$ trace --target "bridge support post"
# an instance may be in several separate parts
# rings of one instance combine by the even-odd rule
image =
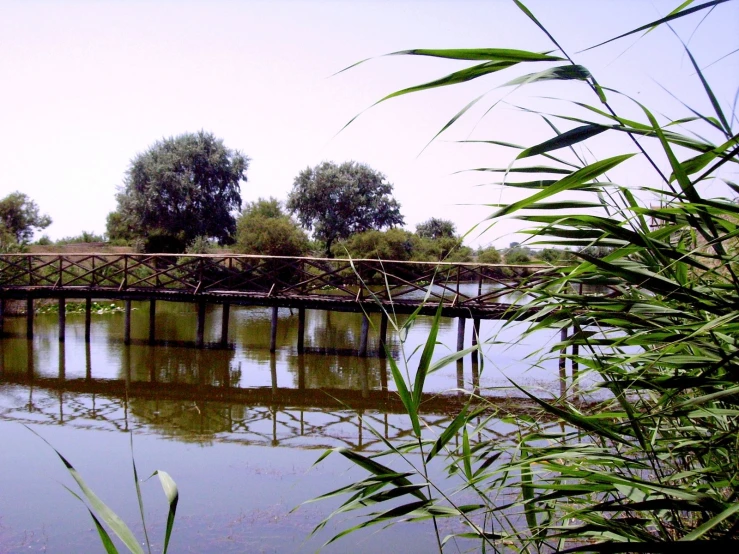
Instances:
[[[66,360],[65,345],[63,341],[59,344],[58,359],[58,378],[61,382],[66,379]]]
[[[33,328],[34,308],[34,299],[30,297],[26,299],[26,315],[27,319],[26,324],[26,333],[27,339],[32,339],[34,332]]]
[[[201,299],[198,303],[197,328],[197,336],[196,340],[197,344],[197,348],[203,348],[204,344],[205,313],[206,309],[206,303]]]
[[[573,344],[571,350],[572,355],[571,364],[572,393],[576,400],[579,395],[579,386],[577,382],[577,379],[579,375],[579,365],[576,359],[577,356],[579,356],[579,344]]]
[[[90,297],[85,298],[85,328],[84,335],[85,343],[88,344],[90,343],[91,335],[91,307],[92,301]]]
[[[65,340],[66,309],[66,302],[64,297],[60,297],[58,301],[58,310],[59,314],[58,321],[59,329],[58,338],[59,342],[64,342]]]
[[[477,346],[479,343],[480,319],[476,318],[473,321],[472,346]],[[478,356],[479,354],[477,350],[473,350],[471,354],[473,364],[478,364]]]
[[[124,323],[124,345],[130,345],[131,339],[131,300],[125,300]]]
[[[301,307],[298,311],[298,327],[297,350],[300,355],[304,352],[305,321],[305,308]]]
[[[149,345],[153,345],[155,342],[156,316],[156,299],[151,299],[149,303],[149,320],[148,337],[148,341]]]
[[[277,383],[276,360],[276,356],[273,352],[270,357],[270,366],[271,382],[272,394],[275,395],[277,394],[278,383]]]
[[[361,328],[359,349],[358,353],[360,357],[367,357],[367,350],[369,327],[369,318],[367,314],[363,314]]]
[[[221,333],[221,337],[220,341],[221,347],[225,348],[228,343],[229,324],[230,310],[230,303],[225,302],[222,306],[222,318]]]
[[[89,382],[92,378],[91,370],[92,372],[91,363],[91,350],[89,342],[85,346],[85,369],[86,367],[85,379]]]
[[[386,357],[386,350],[385,350],[387,339],[388,318],[386,313],[382,312],[381,316],[380,327],[380,333],[378,347],[378,355],[381,359]]]
[[[4,323],[5,303],[5,299],[3,298],[1,299],[0,300],[0,337],[2,337],[4,330]]]
[[[457,341],[457,351],[460,351],[464,349],[464,341],[465,335],[466,319],[462,317],[458,317]]]
[[[272,309],[272,313],[270,333],[270,352],[273,353],[276,351],[277,325],[278,325],[278,307],[274,306]]]
[[[567,388],[566,363],[566,346],[563,346],[560,351],[559,362],[560,395],[563,400],[566,396]],[[568,330],[566,326],[561,329],[560,338],[561,342],[567,341]]]
[[[458,359],[456,363],[456,380],[457,388],[459,389],[457,394],[460,396],[464,394],[464,363],[462,359]]]

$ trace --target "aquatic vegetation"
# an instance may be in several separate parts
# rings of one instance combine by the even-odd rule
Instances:
[[[119,302],[104,302],[95,301],[91,302],[91,313],[101,314],[106,314],[121,313],[125,311],[125,307],[123,303]],[[65,314],[84,314],[86,310],[86,306],[85,302],[65,302]],[[46,304],[40,305],[35,309],[35,314],[54,314],[59,313],[59,304],[55,302]]]
[[[105,523],[122,542],[132,554],[145,554],[138,540],[121,518],[104,503],[87,484],[79,473],[69,461],[55,448],[39,434],[27,427],[33,433],[51,447],[60,459],[77,485],[82,496],[65,486],[66,489],[86,507],[92,519],[105,551],[110,554],[119,552],[109,534],[102,525],[101,520]],[[169,474],[158,469],[149,478],[157,476],[169,504],[169,508],[164,539],[162,553],[166,554],[168,549],[176,514],[177,505],[179,500],[179,492],[176,484]],[[133,435],[131,434],[131,447],[133,474],[136,493],[144,532],[147,551],[151,554],[151,546],[146,525],[140,482],[133,454]]]
[[[558,260],[558,270],[526,289],[527,307],[539,308],[537,317],[527,316],[522,305],[513,309],[529,323],[525,335],[547,329],[563,338],[531,363],[558,356],[572,364],[571,388],[542,397],[512,383],[512,389],[536,402],[541,410],[533,416],[507,418],[516,431],[504,436],[492,425],[485,400],[471,393],[469,405],[436,438],[424,429],[421,401],[425,377],[439,366],[429,364],[436,342],[437,318],[414,373],[391,360],[392,374],[413,428],[413,439],[402,445],[386,443],[387,451],[371,457],[346,449],[332,450],[365,470],[368,476],[324,495],[349,497],[330,517],[357,511],[361,521],[338,534],[333,540],[369,525],[453,518],[462,527],[443,537],[436,525],[439,551],[449,542],[473,540],[481,551],[556,552],[684,552],[686,540],[720,545],[739,538],[739,361],[739,279],[736,266],[739,207],[729,195],[739,195],[739,186],[731,180],[739,154],[736,111],[723,108],[690,49],[678,40],[678,55],[687,57],[706,99],[706,107],[687,107],[683,118],[667,119],[625,94],[603,86],[562,48],[554,35],[521,1],[513,0],[526,18],[544,32],[556,50],[547,53],[494,48],[454,50],[409,50],[395,54],[477,62],[441,79],[395,92],[382,99],[464,82],[512,68],[541,63],[562,64],[514,78],[505,85],[520,87],[537,82],[569,81],[589,89],[596,103],[588,104],[575,97],[564,112],[552,114],[525,109],[548,124],[554,137],[527,147],[492,139],[487,144],[519,151],[509,167],[480,169],[504,175],[501,186],[531,191],[523,200],[494,206],[490,221],[512,215],[528,224],[529,244],[572,249],[577,255]],[[684,17],[697,17],[706,26],[722,12],[721,0],[694,5],[686,1],[668,15],[592,47],[650,31]],[[642,183],[645,165],[662,186],[621,187],[609,176],[635,167]],[[591,139],[606,133],[627,138],[606,157],[594,158]],[[595,379],[596,404],[580,404],[578,394],[588,379]],[[444,462],[449,480],[429,479],[429,467]],[[462,108],[438,134],[455,124],[483,95]],[[546,159],[546,165],[526,164],[535,155]],[[539,179],[544,172],[546,180],[519,181],[518,174]],[[708,191],[721,190],[727,197],[705,197]],[[574,127],[560,132],[559,123]]]

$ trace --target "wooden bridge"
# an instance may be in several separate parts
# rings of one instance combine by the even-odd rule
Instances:
[[[210,255],[69,253],[65,254],[0,254],[0,326],[6,300],[26,300],[27,336],[33,336],[34,300],[45,298],[59,299],[59,339],[64,340],[66,299],[84,299],[87,305],[85,338],[89,340],[91,299],[121,299],[126,305],[125,341],[130,343],[130,313],[132,300],[150,301],[149,341],[155,342],[155,305],[157,300],[189,302],[198,304],[197,344],[202,347],[206,304],[214,303],[223,305],[221,343],[227,344],[230,305],[268,306],[273,308],[271,351],[275,348],[278,308],[297,308],[299,315],[298,352],[303,352],[305,309],[371,313],[382,313],[379,355],[383,355],[387,324],[386,313],[432,315],[440,304],[443,316],[459,318],[458,348],[463,349],[465,320],[472,319],[477,329],[480,319],[510,319],[516,310],[511,310],[511,299],[517,297],[522,278],[531,286],[556,267],[536,265],[496,265],[492,264],[303,258],[224,254]],[[365,316],[359,348],[359,355],[367,355],[367,337],[369,322]]]

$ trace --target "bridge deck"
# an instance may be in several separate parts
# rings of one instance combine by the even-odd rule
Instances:
[[[408,315],[421,306],[421,314],[432,314],[441,303],[443,316],[482,319],[506,319],[512,317],[511,295],[517,296],[521,280],[534,285],[544,274],[557,270],[551,266],[531,265],[521,266],[463,263],[297,258],[241,255],[199,255],[79,253],[75,254],[0,254],[0,299],[64,298],[110,298],[134,300],[160,300],[300,308],[354,312],[391,312]]]

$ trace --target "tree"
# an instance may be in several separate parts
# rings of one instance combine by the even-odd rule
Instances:
[[[236,247],[238,251],[249,254],[259,254],[273,256],[303,256],[309,249],[308,238],[305,233],[289,216],[284,213],[278,200],[272,198],[265,200],[261,198],[255,202],[249,203],[237,222]]]
[[[35,231],[48,227],[53,222],[48,215],[40,215],[38,205],[25,194],[17,191],[0,200],[0,227],[3,231],[3,235],[11,237],[19,244],[27,243],[32,238]]]
[[[231,242],[236,228],[235,214],[241,207],[240,182],[245,181],[249,158],[237,151],[226,148],[222,141],[210,133],[199,131],[161,140],[133,159],[125,177],[123,189],[117,194],[118,210],[108,216],[108,234],[111,239],[146,239],[146,250],[181,251],[198,236],[211,238],[222,244]]]
[[[347,251],[350,257],[358,259],[374,259],[406,261],[413,259],[419,240],[414,234],[402,229],[394,228],[386,231],[371,230],[356,234],[344,242],[340,243],[336,249],[339,256],[345,256]]]
[[[479,263],[490,264],[501,264],[501,254],[494,246],[490,246],[484,249],[479,249],[477,253],[477,260]]]
[[[324,242],[326,255],[331,257],[331,247],[336,240],[348,238],[352,235],[370,230],[396,226],[404,223],[399,204],[392,197],[393,185],[387,182],[384,175],[364,164],[351,161],[339,165],[329,162],[324,162],[313,168],[306,168],[295,178],[292,191],[289,195],[286,206],[291,213],[296,214],[301,225],[308,230],[313,230],[315,238]]]
[[[423,238],[435,239],[446,238],[455,238],[456,234],[456,226],[452,221],[433,217],[421,223],[416,226],[416,234]]]

